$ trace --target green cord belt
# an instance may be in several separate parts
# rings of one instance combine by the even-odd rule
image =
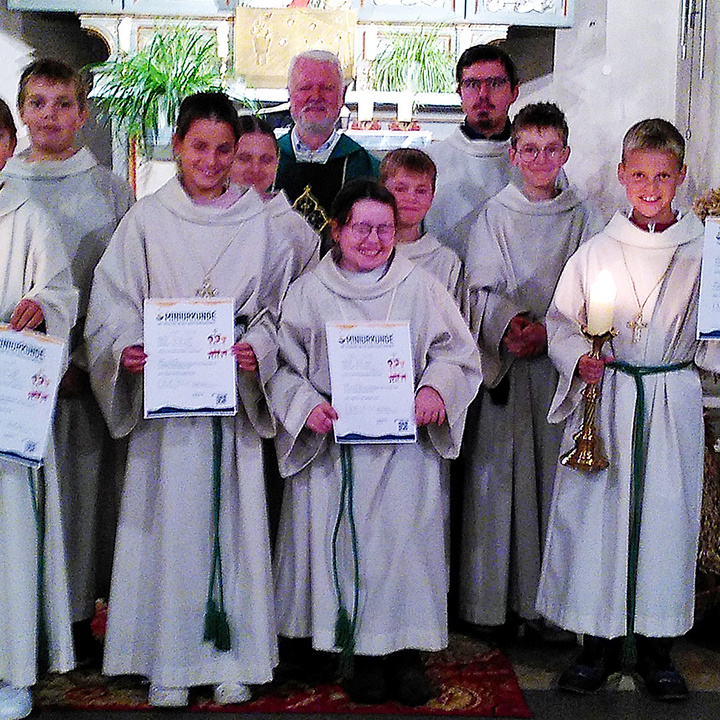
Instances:
[[[216,648],[221,651],[227,651],[231,649],[230,631],[224,604],[224,592],[219,529],[221,499],[222,426],[220,417],[213,415],[212,420],[213,443],[212,508],[213,542],[212,564],[211,568],[204,621],[204,640],[213,642]],[[215,587],[217,581],[218,599],[215,599]]]
[[[627,629],[623,652],[624,659],[627,664],[634,664],[636,658],[635,635],[634,630],[636,611],[637,578],[645,473],[644,438],[645,396],[643,378],[648,375],[663,374],[679,371],[691,365],[691,360],[667,365],[647,366],[637,366],[621,361],[612,361],[608,366],[633,377],[636,385],[636,393],[632,437],[632,481],[630,487],[630,513],[628,555],[628,570],[626,596],[626,606]]]
[[[335,627],[335,645],[341,650],[341,670],[344,676],[350,676],[355,646],[355,634],[357,626],[357,620],[359,600],[359,559],[357,535],[354,517],[353,500],[353,475],[351,447],[347,445],[340,445],[342,479],[339,508],[332,536],[332,565],[334,585],[338,606],[337,617]],[[354,574],[353,578],[354,582],[353,608],[352,617],[343,601],[340,585],[337,554],[338,537],[343,516],[346,512],[350,533],[353,558]]]
[[[27,469],[32,507],[36,525],[37,579],[37,660],[40,671],[47,669],[49,662],[49,647],[48,632],[44,610],[45,588],[45,546],[46,524],[46,483],[44,466],[40,465],[35,473],[31,467]]]

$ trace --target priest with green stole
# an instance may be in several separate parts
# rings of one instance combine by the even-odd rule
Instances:
[[[347,180],[359,177],[378,177],[379,161],[360,145],[346,135],[338,132],[335,127],[344,101],[345,88],[340,61],[334,53],[321,50],[311,50],[299,54],[291,60],[288,75],[288,86],[290,109],[294,124],[290,132],[279,139],[280,159],[274,188],[284,190],[293,205],[319,233],[325,229],[330,206],[337,192]]]

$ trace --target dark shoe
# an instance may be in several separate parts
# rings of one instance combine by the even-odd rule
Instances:
[[[74,622],[72,626],[73,643],[77,668],[94,667],[98,668],[102,666],[102,646],[95,638],[92,633],[91,626],[91,619],[88,619]]]
[[[353,675],[343,682],[343,686],[353,702],[360,704],[381,704],[387,701],[388,696],[384,670],[385,656],[375,656],[355,655],[354,660]]]
[[[422,662],[419,651],[408,649],[393,653],[388,656],[385,673],[388,691],[392,697],[400,703],[407,706],[415,706],[424,705],[434,696]]]
[[[672,638],[650,638],[642,636],[637,636],[637,670],[651,696],[661,701],[679,701],[688,699],[689,692],[684,679],[672,662],[670,655],[672,643]]]
[[[313,649],[311,638],[289,638],[280,636],[278,641],[279,645],[279,663],[274,672],[275,679],[281,682],[288,680],[293,680],[314,685],[334,682],[336,678],[337,664],[337,654]]]
[[[562,673],[557,684],[560,690],[582,694],[595,692],[603,686],[609,677],[620,669],[620,639],[608,639],[585,635],[583,639],[583,649],[575,663]]]

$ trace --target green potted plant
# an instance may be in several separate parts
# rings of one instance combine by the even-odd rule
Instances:
[[[370,78],[375,90],[382,91],[437,92],[454,92],[454,60],[449,52],[443,50],[439,41],[439,27],[420,28],[412,32],[390,32],[387,36],[387,42],[370,65]]]
[[[182,98],[193,93],[205,91],[218,91],[222,89],[221,63],[217,50],[217,40],[215,34],[197,27],[181,26],[158,27],[149,43],[135,52],[119,56],[89,67],[94,76],[93,96],[102,114],[106,119],[115,121],[145,156],[152,156],[155,146],[168,144]]]

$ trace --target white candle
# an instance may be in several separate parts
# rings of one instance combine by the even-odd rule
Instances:
[[[397,120],[400,122],[411,122],[412,120],[414,100],[414,95],[412,92],[402,91],[398,97],[397,106]]]
[[[602,270],[590,288],[587,312],[587,332],[592,335],[601,335],[611,330],[613,321],[614,307],[617,289],[611,273],[607,270]]]
[[[374,109],[374,102],[371,91],[362,91],[357,93],[358,121],[361,122],[368,122],[373,119]]]

